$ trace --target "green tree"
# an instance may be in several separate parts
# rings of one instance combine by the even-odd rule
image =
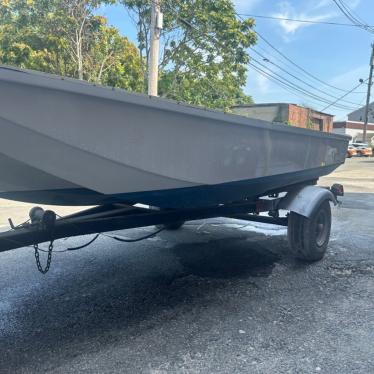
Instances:
[[[143,87],[143,79],[142,68],[138,50],[127,38],[120,35],[117,29],[109,27],[105,18],[95,14],[96,9],[103,3],[110,3],[114,1],[68,0],[1,0],[0,5],[0,62],[7,64],[83,79],[98,83],[140,91]]]
[[[162,1],[164,17],[164,28],[162,34],[162,43],[163,49],[160,61],[160,95],[177,100],[214,108],[227,108],[235,104],[252,102],[251,97],[244,94],[243,89],[246,82],[249,57],[247,49],[256,42],[255,34],[252,29],[255,23],[252,19],[240,20],[236,17],[235,8],[231,0],[166,0]],[[138,45],[140,52],[145,78],[147,74],[149,47],[148,43],[150,30],[149,29],[151,0],[120,0],[130,12],[137,25]]]

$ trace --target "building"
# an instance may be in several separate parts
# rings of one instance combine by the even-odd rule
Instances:
[[[355,121],[347,120],[349,121],[339,121],[333,123],[333,132],[339,134],[351,136],[353,142],[358,141],[363,141],[363,134],[364,124],[363,122]],[[374,137],[374,123],[368,123],[367,132],[367,140],[370,144],[370,142]]]
[[[296,104],[282,103],[264,103],[266,104],[239,105],[232,108],[234,113],[249,117],[276,123],[288,124],[293,126],[312,129],[317,131],[332,132],[333,128],[333,115],[328,114],[317,111],[310,108],[303,107]]]
[[[348,114],[348,121],[357,122],[365,122],[365,110],[366,106],[363,106],[363,107]],[[374,102],[370,103],[372,104],[369,104],[368,122],[374,124]]]

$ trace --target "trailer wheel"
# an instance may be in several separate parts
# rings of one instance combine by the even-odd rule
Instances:
[[[180,221],[176,222],[170,223],[158,225],[155,226],[159,229],[164,229],[170,231],[175,231],[179,229],[183,226],[185,222],[183,221]]]
[[[305,217],[293,212],[290,212],[288,224],[288,237],[290,248],[296,257],[305,261],[312,262],[321,260],[325,255],[329,241],[331,229],[331,210],[329,201],[325,199],[318,207],[310,218]]]

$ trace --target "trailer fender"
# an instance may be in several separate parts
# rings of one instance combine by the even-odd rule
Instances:
[[[329,189],[316,186],[306,186],[306,187],[288,192],[286,196],[282,199],[278,207],[278,208],[294,212],[307,218],[310,218],[323,201],[332,201],[336,205],[339,203],[334,195]]]

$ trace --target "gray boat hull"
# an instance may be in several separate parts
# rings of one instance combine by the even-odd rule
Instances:
[[[70,205],[94,205],[120,201],[137,202],[168,208],[212,205],[255,197],[294,184],[312,180],[329,173],[344,162],[348,141],[347,137],[291,127],[183,105],[170,101],[97,86],[78,81],[32,72],[2,67],[0,71],[0,197],[43,204]]]

